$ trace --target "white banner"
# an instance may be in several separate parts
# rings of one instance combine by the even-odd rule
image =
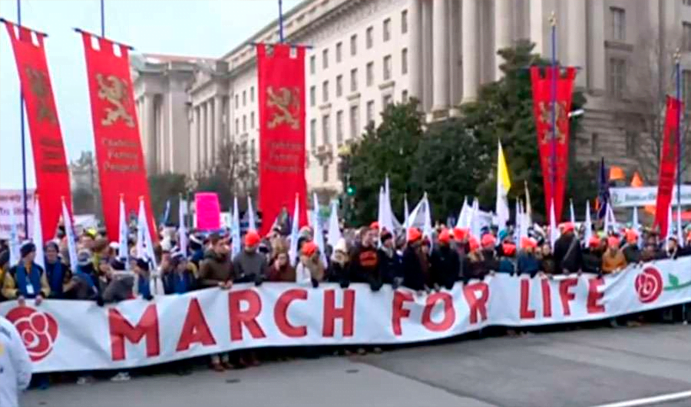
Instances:
[[[419,295],[406,289],[392,291],[389,285],[374,293],[365,284],[354,284],[348,289],[340,289],[336,284],[324,284],[315,290],[290,283],[266,283],[260,287],[244,284],[227,291],[214,288],[182,295],[158,297],[154,301],[132,300],[101,308],[92,302],[48,300],[38,307],[28,300],[26,307],[18,307],[16,302],[0,303],[0,313],[13,321],[23,338],[38,372],[132,368],[239,349],[273,346],[382,344],[409,343],[450,337],[492,325],[523,326],[605,319],[610,317],[691,302],[691,257],[674,261],[667,260],[626,269],[623,273],[603,278],[587,275],[544,279],[499,275],[464,285],[458,283],[452,290]]]
[[[651,186],[649,187],[614,187],[610,188],[610,196],[613,207],[642,207],[648,205],[656,205],[657,193],[658,186]],[[681,190],[681,201],[682,205],[686,205],[691,204],[691,185],[682,185]],[[677,201],[677,189],[675,185],[673,191],[672,198],[672,205],[676,205]]]
[[[21,237],[20,240],[24,239],[24,203],[22,190],[0,190],[0,239],[5,240],[10,239],[11,224],[12,220],[11,215],[14,213],[17,224],[17,229]],[[28,214],[29,236],[32,236],[33,216],[34,189],[27,190]]]

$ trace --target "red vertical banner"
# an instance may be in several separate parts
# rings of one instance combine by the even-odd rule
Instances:
[[[63,141],[46,58],[44,44],[45,35],[5,21],[6,28],[10,37],[15,56],[30,131],[37,187],[36,193],[41,196],[41,222],[44,242],[54,237],[61,214],[61,198],[65,197],[67,204],[71,207],[71,198],[69,174]]]
[[[666,103],[665,124],[664,126],[662,147],[660,159],[658,189],[654,224],[660,228],[660,233],[662,237],[666,237],[670,219],[668,219],[668,209],[671,203],[677,168],[677,156],[679,152],[677,141],[677,133],[679,126],[679,112],[683,110],[683,104],[680,100],[668,96]]]
[[[573,87],[576,74],[575,68],[567,67],[564,75],[560,74],[559,68],[546,67],[544,78],[540,73],[540,67],[535,66],[531,68],[531,78],[533,94],[533,107],[536,124],[536,130],[543,177],[547,219],[549,224],[550,205],[554,197],[556,224],[560,220],[563,206],[568,168],[569,148],[569,130],[570,126],[568,114],[571,110]],[[552,105],[553,81],[556,76],[556,88],[555,131],[552,131]]]
[[[143,197],[153,241],[158,240],[152,214],[149,188],[142,150],[134,100],[127,47],[113,42],[107,39],[83,32],[82,35],[85,52],[96,154],[102,198],[103,211],[108,237],[111,241],[117,241],[119,234],[119,199],[123,196],[127,214],[138,212],[139,198]]]
[[[306,224],[306,198],[307,190],[305,174],[305,74],[304,62],[305,48],[279,44],[268,46],[258,43],[257,50],[260,133],[260,158],[259,201],[262,214],[262,234],[267,233],[274,220],[284,207],[291,214],[296,194],[299,194],[301,224]]]

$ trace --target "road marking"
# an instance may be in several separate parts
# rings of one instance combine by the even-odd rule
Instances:
[[[683,392],[673,393],[668,394],[626,401],[600,405],[593,407],[633,407],[640,406],[653,405],[665,402],[685,399],[687,398],[691,398],[691,391],[687,391]]]

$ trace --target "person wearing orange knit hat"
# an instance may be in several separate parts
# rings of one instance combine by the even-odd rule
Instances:
[[[640,262],[641,253],[638,244],[638,233],[632,229],[628,229],[626,232],[626,243],[622,250],[628,264]]]
[[[463,260],[463,264],[461,277],[464,284],[466,284],[472,279],[484,279],[484,278],[488,272],[482,250],[480,250],[480,244],[474,236],[469,236],[469,253]]]
[[[481,251],[484,259],[485,267],[487,273],[491,273],[497,271],[499,268],[499,260],[497,256],[496,248],[496,238],[491,233],[487,233],[482,236],[481,241],[482,250]]]
[[[516,267],[518,275],[528,275],[532,278],[536,276],[540,271],[540,262],[536,255],[535,250],[537,247],[537,242],[533,239],[525,236],[521,238],[522,249],[517,259],[517,263]]]
[[[450,231],[444,228],[439,235],[438,240],[438,246],[433,251],[431,257],[431,261],[432,278],[436,289],[443,287],[449,290],[452,289],[458,278],[460,267],[460,258],[457,252],[452,248],[450,244],[452,240]]]
[[[268,266],[266,258],[264,255],[258,252],[258,247],[261,241],[259,234],[255,231],[249,231],[244,237],[244,250],[236,255],[233,261],[233,268],[235,275],[235,283],[252,282],[258,286],[264,281]]]
[[[555,274],[580,272],[583,264],[582,254],[580,244],[578,237],[574,234],[575,225],[570,222],[565,222],[562,226],[563,231],[555,243],[553,249],[555,265]]]
[[[627,262],[623,253],[620,247],[620,242],[618,238],[614,236],[610,236],[607,240],[608,247],[602,258],[602,270],[603,274],[609,274],[619,272],[627,266]]]
[[[426,257],[422,248],[422,234],[419,229],[412,227],[408,229],[408,245],[404,251],[402,259],[403,275],[403,285],[411,289],[419,292],[426,289],[426,283],[428,279],[429,269]]]

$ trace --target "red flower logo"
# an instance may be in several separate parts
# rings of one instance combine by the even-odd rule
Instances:
[[[653,267],[647,267],[635,278],[635,288],[640,301],[643,303],[651,303],[657,300],[661,294],[663,289],[663,284],[662,277],[659,271]]]
[[[52,316],[48,314],[29,307],[18,307],[11,310],[5,317],[14,324],[22,339],[32,361],[37,362],[45,358],[52,350],[58,334],[58,326],[56,321]]]

